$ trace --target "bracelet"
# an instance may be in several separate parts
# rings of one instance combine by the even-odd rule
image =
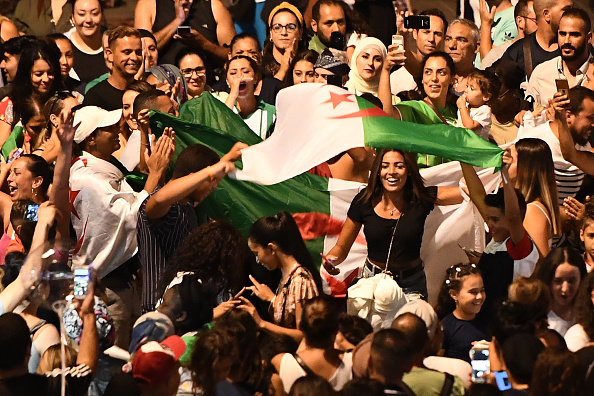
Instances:
[[[144,147],[148,147],[151,146],[147,143],[142,143],[141,141],[141,145],[146,146]]]
[[[214,174],[212,170],[212,166],[208,166],[207,168],[209,172],[210,181],[213,182],[215,179]]]

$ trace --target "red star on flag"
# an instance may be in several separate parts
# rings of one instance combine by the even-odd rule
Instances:
[[[334,110],[340,103],[345,102],[353,102],[353,100],[349,98],[349,97],[353,95],[352,93],[339,94],[331,91],[329,92],[330,96],[330,99],[321,103],[332,103]]]
[[[76,191],[70,190],[69,194],[70,198],[70,207],[71,213],[75,216],[80,219],[79,215],[76,210],[74,206],[74,202],[76,198],[80,192],[80,190]]]

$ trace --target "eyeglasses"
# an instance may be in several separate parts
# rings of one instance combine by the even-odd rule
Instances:
[[[204,66],[198,66],[200,67],[192,68],[188,68],[181,70],[182,74],[187,78],[191,77],[195,72],[197,76],[205,75],[206,74]]]
[[[522,15],[518,15],[524,18],[528,19],[534,22],[535,24],[537,20],[536,18],[535,18]]]
[[[290,23],[285,25],[282,25],[278,23],[271,25],[271,30],[275,32],[276,33],[280,33],[284,27],[288,32],[292,32],[295,31],[298,27],[298,25],[294,23]]]

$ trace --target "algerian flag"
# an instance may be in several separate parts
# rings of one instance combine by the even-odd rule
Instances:
[[[284,211],[292,213],[315,263],[321,264],[320,253],[329,251],[335,244],[343,226],[347,211],[353,198],[364,186],[358,183],[326,178],[305,173],[272,186],[268,186],[229,178],[224,178],[219,185],[197,208],[213,219],[224,219],[230,222],[245,235],[251,226],[258,218]],[[238,140],[250,145],[262,142],[261,138],[254,134],[241,119],[221,102],[208,93],[204,93],[199,97],[188,101],[181,107],[179,118],[159,112],[150,112],[151,130],[159,136],[165,126],[173,127],[176,133],[176,151],[174,160],[183,149],[192,144],[199,143],[211,148],[222,157]],[[355,243],[347,261],[341,265],[342,272],[336,278],[322,272],[325,292],[337,296],[346,295],[346,284],[345,279],[352,280],[366,257],[366,242],[361,232]],[[235,165],[240,169],[243,165],[239,160]]]
[[[335,244],[342,229],[350,203],[362,186],[357,183],[345,182],[304,173],[285,181],[269,186],[228,178],[223,179],[219,186],[197,207],[212,218],[228,220],[246,235],[255,220],[263,216],[275,214],[283,210],[293,214],[308,248],[315,262],[321,264],[320,252],[327,253]],[[206,145],[221,155],[225,154],[237,140],[253,145],[262,141],[232,111],[207,92],[187,102],[181,107],[179,118],[157,112],[151,112],[151,125],[153,132],[159,135],[165,126],[172,126],[176,132],[176,155],[189,145],[199,143]],[[466,259],[458,244],[481,251],[484,246],[484,230],[480,216],[467,198],[463,204],[436,208],[427,219],[421,253],[421,257],[425,262],[431,301],[436,298],[446,268]],[[367,252],[365,237],[360,232],[346,260],[340,265],[341,273],[334,278],[321,269],[325,293],[337,296],[342,296],[364,262]],[[421,171],[428,185],[458,186],[461,178],[459,163],[451,162]],[[481,176],[486,187],[494,183],[493,171],[485,170]],[[240,170],[243,164],[239,160],[236,165]],[[310,150],[308,144],[304,151]]]
[[[366,146],[380,148],[392,148],[419,153],[431,154],[485,168],[500,168],[503,152],[499,147],[487,142],[470,130],[442,124],[424,125],[396,120],[369,102],[343,89],[330,85],[308,83],[282,89],[277,96],[276,107],[277,121],[273,135],[260,144],[242,150],[243,169],[234,175],[238,179],[271,185],[298,175],[351,148]]]

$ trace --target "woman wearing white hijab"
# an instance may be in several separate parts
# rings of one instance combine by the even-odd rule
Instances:
[[[370,93],[377,97],[382,65],[387,56],[387,51],[385,46],[379,39],[372,37],[364,37],[356,46],[351,60],[349,78],[346,87],[349,91],[359,95],[366,93]]]

